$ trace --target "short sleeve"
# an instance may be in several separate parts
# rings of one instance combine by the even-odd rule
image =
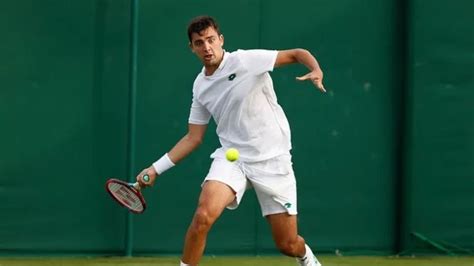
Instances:
[[[255,74],[258,75],[262,74],[266,72],[273,71],[278,52],[277,50],[268,50],[256,49],[254,50],[239,50],[239,57],[242,63],[246,69]]]
[[[196,99],[193,96],[192,105],[191,103],[190,113],[188,121],[189,124],[204,125],[208,124],[210,119],[211,115],[207,109]]]

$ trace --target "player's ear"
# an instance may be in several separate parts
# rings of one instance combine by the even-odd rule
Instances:
[[[193,46],[191,42],[188,43],[190,49],[192,53],[195,53],[194,50]]]
[[[219,37],[221,41],[221,48],[223,46],[224,42],[224,36],[221,34]]]

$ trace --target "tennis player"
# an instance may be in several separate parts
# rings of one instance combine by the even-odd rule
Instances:
[[[176,164],[200,145],[211,117],[215,120],[217,127],[216,131],[221,145],[211,156],[213,160],[209,172],[205,178],[196,211],[186,234],[183,252],[180,265],[198,265],[204,251],[208,232],[225,208],[232,209],[237,208],[247,188],[254,187],[261,208],[262,214],[268,221],[276,246],[283,254],[297,258],[298,265],[313,266],[321,266],[312,251],[297,231],[297,199],[296,184],[290,152],[291,147],[290,130],[287,119],[277,100],[269,72],[275,68],[294,63],[301,63],[309,69],[309,73],[296,79],[311,82],[324,93],[323,74],[316,59],[307,50],[301,49],[282,50],[238,50],[234,52],[227,52],[223,49],[224,38],[214,18],[207,16],[193,18],[188,27],[189,47],[202,62],[204,66],[194,81],[192,104],[190,110],[188,132],[171,150],[137,176],[137,181],[146,186],[152,185],[157,177]],[[238,162],[230,162],[225,159],[225,151],[231,147],[235,148],[241,153]],[[150,177],[149,182],[145,182],[141,177],[147,173]]]

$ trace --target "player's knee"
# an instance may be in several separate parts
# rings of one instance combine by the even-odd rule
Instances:
[[[276,244],[277,247],[280,252],[288,256],[292,256],[293,257],[297,256],[298,252],[298,243],[297,239],[284,239],[286,240],[277,241]]]
[[[209,211],[204,208],[198,208],[194,216],[193,221],[193,229],[198,232],[206,232],[209,230],[213,223],[215,219]]]

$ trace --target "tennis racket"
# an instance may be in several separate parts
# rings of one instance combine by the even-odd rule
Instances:
[[[138,182],[133,183],[129,183],[118,179],[110,178],[106,183],[106,188],[107,192],[111,195],[113,199],[121,205],[126,208],[130,211],[134,213],[143,213],[146,208],[146,203],[141,191],[142,188]],[[150,179],[148,175],[144,175],[143,180],[147,183]]]

